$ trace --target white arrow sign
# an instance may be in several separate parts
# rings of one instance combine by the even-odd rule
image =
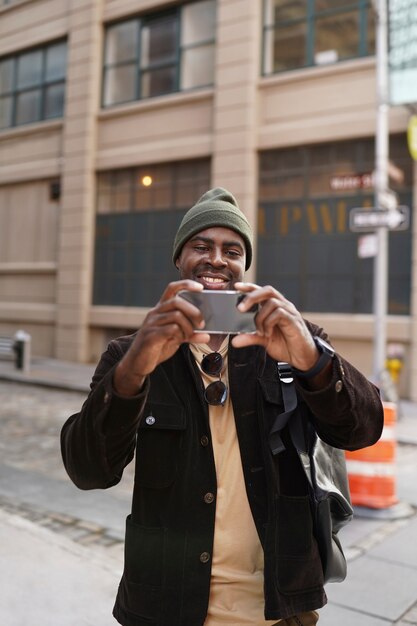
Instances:
[[[408,206],[400,206],[395,210],[390,211],[380,210],[374,208],[370,209],[357,208],[351,209],[349,216],[350,222],[350,230],[355,231],[372,231],[378,228],[387,228],[391,230],[405,230],[409,228],[410,211]]]

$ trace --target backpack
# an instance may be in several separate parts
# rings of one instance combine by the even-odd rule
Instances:
[[[313,516],[313,528],[321,559],[325,583],[332,582],[341,582],[346,578],[347,562],[337,533],[354,517],[350,496],[344,451],[329,445],[320,439],[311,420],[303,421],[303,411],[298,401],[291,366],[283,362],[277,363],[279,377],[281,384],[284,406],[284,413],[278,415],[270,432],[269,440],[272,455],[279,454],[284,448],[280,435],[282,428],[287,425],[294,446],[296,450],[308,482],[310,499]]]

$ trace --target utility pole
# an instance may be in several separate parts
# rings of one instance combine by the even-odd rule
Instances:
[[[388,92],[388,17],[387,0],[375,0],[374,4],[376,8],[377,17],[376,42],[377,111],[375,146],[375,208],[382,209],[381,195],[388,189],[388,169],[389,135],[388,117],[389,113]],[[388,294],[388,230],[385,226],[377,229],[377,253],[374,264],[373,307],[374,311],[374,346],[373,379],[375,383],[381,383],[381,374],[385,368],[386,348],[386,325]]]

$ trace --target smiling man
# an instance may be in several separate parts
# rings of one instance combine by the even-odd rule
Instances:
[[[90,393],[80,412],[70,417],[61,431],[63,461],[71,478],[81,489],[108,488],[118,483],[127,464],[136,456],[135,481],[131,514],[126,521],[125,566],[114,609],[114,617],[124,626],[264,626],[268,625],[311,626],[319,620],[317,610],[324,605],[323,572],[311,518],[308,483],[285,427],[282,433],[285,449],[273,456],[268,439],[275,417],[284,411],[276,361],[285,361],[292,366],[305,428],[314,428],[329,445],[349,450],[373,444],[380,436],[384,416],[377,388],[331,348],[322,329],[304,320],[293,304],[274,287],[241,282],[252,259],[252,230],[232,194],[220,187],[207,192],[183,218],[174,241],[173,260],[179,272],[179,280],[169,284],[137,333],[111,341],[97,366]],[[202,313],[178,294],[183,290],[239,290],[246,296],[238,307],[245,312],[257,304],[256,333],[231,336],[205,334]]]

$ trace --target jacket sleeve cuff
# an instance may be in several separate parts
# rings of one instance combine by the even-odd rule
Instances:
[[[144,408],[150,385],[149,378],[146,379],[142,387],[135,396],[125,397],[118,394],[113,387],[113,378],[115,366],[105,376],[101,382],[101,388],[104,418],[103,421],[103,429],[106,435],[121,432],[125,432],[133,428],[136,430],[139,421]]]
[[[323,421],[334,422],[342,415],[350,412],[352,405],[348,387],[346,383],[344,367],[339,356],[337,354],[333,361],[331,378],[328,384],[324,388],[317,390],[311,390],[306,387],[303,382],[295,378],[296,387],[298,392],[306,402],[310,409],[317,418]]]

